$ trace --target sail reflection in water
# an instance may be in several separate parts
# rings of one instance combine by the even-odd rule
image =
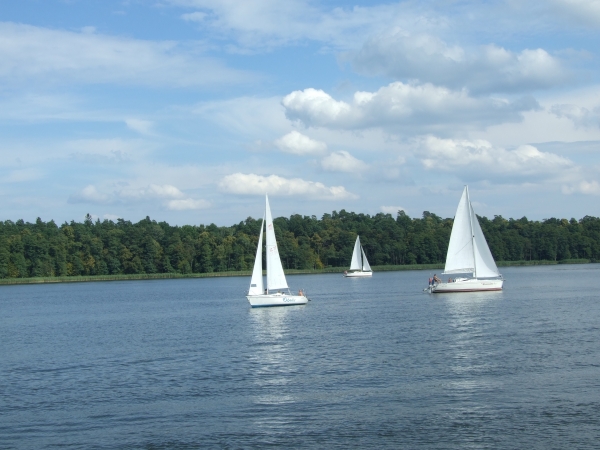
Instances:
[[[266,408],[266,413],[269,406],[282,405],[294,402],[294,397],[290,394],[291,390],[287,386],[297,369],[291,349],[292,345],[289,338],[288,322],[293,319],[289,308],[270,308],[266,309],[251,309],[249,313],[250,325],[252,336],[250,363],[252,383],[255,387],[254,403],[260,412],[262,407]],[[257,422],[263,423],[266,427],[272,427],[275,417],[263,416],[259,414],[256,418]],[[284,419],[280,416],[278,420]]]
[[[487,337],[493,333],[497,302],[502,299],[504,293],[500,291],[466,293],[460,296],[449,294],[440,294],[438,298],[442,300],[448,312],[448,320],[447,367],[449,378],[444,384],[444,388],[448,402],[454,406],[447,413],[447,419],[458,424],[475,414],[491,418],[496,415],[495,407],[491,402],[487,404],[480,399],[493,398],[493,393],[502,387],[502,383],[496,375],[502,361],[497,358],[497,349]],[[464,437],[464,445],[468,444],[470,438]]]

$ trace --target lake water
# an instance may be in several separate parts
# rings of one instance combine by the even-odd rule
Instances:
[[[312,300],[305,306],[251,309],[244,296],[249,278],[222,278],[12,286],[0,286],[0,448],[164,449],[223,448],[422,448],[426,449],[505,448],[567,449],[598,448],[600,437],[600,265],[503,268],[506,284],[503,292],[430,295],[422,292],[431,273],[423,271],[375,273],[371,279],[346,279],[337,274],[288,276],[292,289],[304,288]]]

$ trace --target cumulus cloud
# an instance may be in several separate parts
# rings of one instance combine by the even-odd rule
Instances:
[[[110,83],[178,87],[245,82],[254,76],[248,73],[227,68],[214,59],[198,56],[197,51],[184,48],[174,42],[156,42],[84,32],[65,31],[5,22],[0,23],[0,79],[12,81],[35,78],[53,82]]]
[[[99,192],[96,187],[92,185],[88,185],[78,193],[72,195],[69,199],[69,203],[87,203],[100,204],[109,203],[111,199],[111,196]]]
[[[323,142],[311,139],[311,138],[302,134],[294,130],[274,141],[274,143],[277,148],[283,152],[298,155],[317,155],[324,154],[327,150],[327,145]]]
[[[366,163],[356,158],[346,151],[336,151],[321,160],[321,165],[324,170],[335,172],[357,172],[364,171],[368,166]]]
[[[580,25],[596,26],[600,25],[600,0],[550,0],[549,5],[555,9],[560,15],[561,19],[568,18]]]
[[[74,194],[69,197],[69,203],[113,204],[128,204],[138,202],[147,202],[158,201],[166,208],[170,210],[191,210],[207,208],[211,206],[209,202],[201,199],[186,198],[184,194],[177,187],[167,184],[159,185],[153,184],[143,187],[134,187],[130,186],[120,187],[109,192],[103,192],[99,190],[93,185],[88,185],[79,192]]]
[[[181,198],[185,196],[179,189],[174,186],[166,184],[162,185],[151,184],[146,187],[127,187],[123,188],[117,192],[118,196],[123,198],[142,199],[165,198]]]
[[[210,203],[202,199],[198,200],[190,198],[185,199],[172,200],[168,201],[166,205],[168,209],[181,211],[182,210],[193,210],[204,209],[210,207],[211,205]]]
[[[276,175],[264,176],[253,174],[249,174],[235,173],[224,177],[219,183],[219,187],[222,191],[242,195],[265,195],[263,194],[286,196],[297,196],[313,198],[325,200],[354,199],[358,198],[356,195],[349,192],[342,186],[333,186],[329,187],[319,182],[309,181],[298,178],[288,179]]]
[[[403,129],[421,134],[427,130],[437,131],[458,126],[482,127],[505,122],[519,122],[522,118],[521,112],[539,108],[538,102],[531,98],[526,98],[513,102],[501,99],[483,98],[473,98],[465,89],[456,91],[430,84],[407,84],[400,82],[394,82],[374,92],[355,92],[351,103],[336,100],[324,91],[311,88],[300,91],[295,91],[285,96],[282,101],[287,117],[291,120],[298,120],[308,126],[324,127],[340,129],[358,129],[374,127],[385,127],[393,129]]]
[[[553,87],[568,80],[568,73],[559,60],[542,49],[525,49],[518,53],[493,45],[488,45],[469,50],[456,45],[450,45],[435,36],[427,34],[414,34],[398,28],[390,32],[370,38],[359,51],[345,56],[351,61],[355,69],[362,73],[381,74],[399,79],[415,79],[456,89],[467,87],[471,93],[494,92],[521,92],[533,89]]]
[[[583,180],[578,183],[576,183],[569,185],[563,185],[562,190],[563,193],[568,195],[571,194],[578,193],[590,195],[600,195],[600,183],[594,180],[592,181]]]
[[[549,109],[551,113],[560,118],[566,118],[572,121],[576,127],[588,128],[589,127],[596,127],[600,126],[600,106],[591,111],[586,108],[571,104],[558,104],[553,106]]]
[[[529,145],[523,145],[511,150],[495,147],[490,142],[483,140],[476,140],[472,141],[464,140],[442,139],[430,136],[421,140],[418,146],[417,155],[426,169],[447,172],[460,172],[467,173],[472,177],[482,179],[489,177],[509,179],[522,179],[545,178],[556,175],[566,169],[574,168],[573,162],[568,159],[552,153],[539,151],[536,147]]]

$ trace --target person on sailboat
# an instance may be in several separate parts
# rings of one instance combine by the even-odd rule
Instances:
[[[436,276],[438,275],[434,274],[433,281],[436,283],[440,283],[441,281],[442,280],[438,277]]]
[[[433,278],[430,277],[428,281],[429,281],[429,286],[432,286],[433,284]]]

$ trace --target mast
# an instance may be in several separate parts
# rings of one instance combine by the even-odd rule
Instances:
[[[475,251],[475,241],[472,212],[472,209],[469,196],[468,185],[465,186],[467,198],[467,203],[469,211],[470,234],[471,238],[472,246],[473,258],[474,272],[473,274],[476,279],[477,277],[477,265]]]
[[[287,283],[278,250],[275,234],[273,221],[269,204],[268,196],[265,196],[266,208],[265,207],[266,227],[266,248],[267,270],[267,285],[268,291],[279,289],[288,289]]]

